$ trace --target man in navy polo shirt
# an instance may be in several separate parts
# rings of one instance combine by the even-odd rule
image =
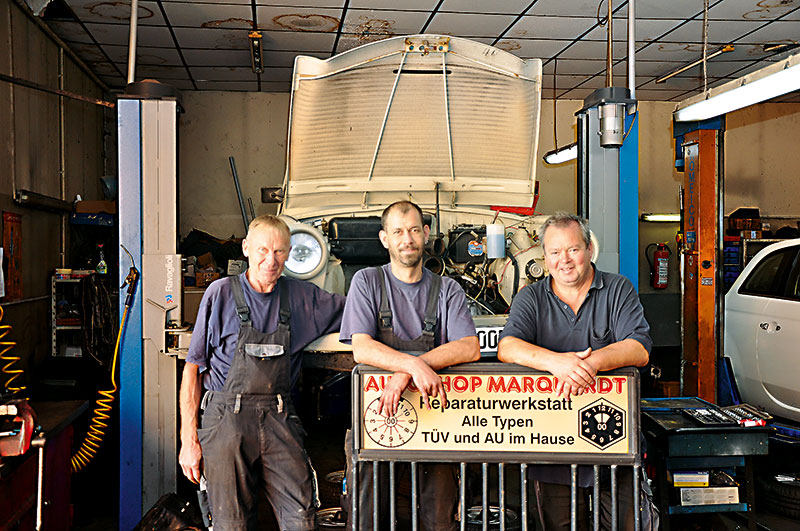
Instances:
[[[515,363],[551,373],[559,379],[557,394],[568,396],[581,394],[594,380],[597,373],[627,366],[641,367],[647,364],[652,343],[642,307],[631,282],[623,276],[600,271],[591,263],[592,247],[589,227],[585,220],[571,214],[560,212],[548,218],[540,231],[549,277],[523,288],[514,299],[498,348],[498,357],[501,361]],[[570,517],[569,467],[559,465],[545,466],[531,466],[531,475],[537,482],[536,488],[540,514],[546,530],[569,529]],[[632,494],[630,470],[623,470],[620,480],[620,529],[633,529]],[[588,508],[583,491],[579,501],[579,529],[588,525]],[[593,485],[592,470],[581,467],[578,480],[580,488]],[[607,520],[610,514],[601,502],[601,522],[604,528],[611,528]]]

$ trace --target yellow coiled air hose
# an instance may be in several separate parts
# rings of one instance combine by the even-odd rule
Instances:
[[[116,368],[121,338],[125,327],[128,311],[133,303],[133,296],[139,276],[138,270],[132,265],[123,286],[128,285],[128,291],[116,341],[112,360],[111,377],[112,389],[98,391],[98,397],[95,402],[95,406],[87,433],[79,449],[71,458],[71,463],[73,474],[85,468],[98,452],[103,441],[112,409],[112,405],[118,388],[116,381]]]
[[[5,387],[12,397],[24,391],[28,388],[20,382],[14,383],[17,379],[21,378],[23,374],[23,370],[19,368],[14,368],[15,364],[20,361],[19,357],[8,353],[16,346],[16,342],[4,339],[12,330],[12,326],[7,324],[2,324],[0,327],[0,362],[4,363],[1,370],[3,374],[7,375]],[[0,305],[0,322],[2,322],[4,313],[4,309]]]

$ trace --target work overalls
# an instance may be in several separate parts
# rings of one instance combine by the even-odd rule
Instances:
[[[256,502],[258,489],[263,483],[281,530],[315,530],[315,505],[316,495],[314,475],[303,444],[305,433],[291,401],[291,386],[290,313],[288,287],[281,279],[276,286],[280,299],[280,314],[278,327],[273,333],[263,333],[253,327],[239,276],[231,276],[231,283],[238,316],[241,322],[235,353],[222,391],[208,391],[203,399],[201,426],[198,430],[215,531],[255,529],[257,522]]]
[[[446,463],[419,463],[419,512],[421,529],[427,531],[453,531],[457,529],[456,517],[458,510],[458,482],[457,465]],[[405,340],[395,335],[392,323],[393,317],[388,300],[385,274],[379,266],[377,270],[380,277],[381,299],[380,304],[378,341],[397,350],[420,355],[435,348],[435,328],[438,312],[438,304],[442,278],[434,274],[428,296],[422,334],[413,340]],[[372,463],[362,463],[358,476],[358,530],[371,531],[373,527],[373,476]],[[388,463],[380,463],[379,468],[380,523],[377,529],[384,530],[389,529],[389,484]],[[347,474],[351,474],[352,460],[352,435],[349,430],[346,441],[347,465]],[[407,475],[408,465],[398,469],[398,483]],[[345,510],[349,512],[352,481],[347,483],[348,493]],[[352,517],[348,516],[347,530],[351,525]]]

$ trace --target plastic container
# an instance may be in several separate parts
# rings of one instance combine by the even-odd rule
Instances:
[[[486,250],[488,259],[493,259],[505,257],[505,232],[503,224],[486,224]]]

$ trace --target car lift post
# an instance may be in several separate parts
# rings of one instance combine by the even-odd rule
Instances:
[[[718,255],[720,216],[720,190],[718,174],[722,121],[718,119],[711,123],[675,124],[677,158],[683,158],[684,182],[682,213],[683,242],[681,247],[682,261],[682,335],[681,396],[695,396],[716,403],[716,377],[720,326],[717,297],[720,280]]]

